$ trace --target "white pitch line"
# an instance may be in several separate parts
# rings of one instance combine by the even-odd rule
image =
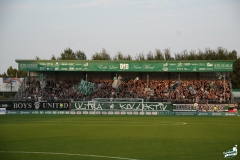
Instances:
[[[57,155],[61,155],[74,156],[78,156],[91,157],[104,158],[113,159],[128,160],[139,160],[137,159],[127,158],[119,157],[103,156],[99,155],[95,155],[79,154],[63,153],[46,152],[33,152],[17,151],[0,151],[0,152],[5,153],[15,153],[30,154],[44,154]]]

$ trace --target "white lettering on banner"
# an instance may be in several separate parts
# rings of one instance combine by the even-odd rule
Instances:
[[[64,105],[61,107],[64,108],[68,108],[68,103],[42,103],[43,108],[52,108],[53,109],[60,108],[60,104]]]
[[[114,102],[97,103],[99,102],[92,103],[86,102],[76,102],[72,103],[72,109],[85,110],[94,110],[92,109],[101,110],[105,109],[112,110],[142,110],[142,106],[144,110],[159,110],[163,111],[171,109],[166,107],[171,104],[168,104],[156,102],[146,102],[142,103],[138,102],[135,103],[131,102],[130,103],[124,102],[120,103]]]
[[[99,103],[97,107],[95,108],[98,110],[102,110],[102,107],[100,103]],[[94,109],[94,106],[91,108]]]
[[[75,104],[75,108],[78,109],[86,109],[86,106],[88,106],[88,104],[80,103],[73,103]]]
[[[21,109],[29,109],[33,108],[32,103],[13,103],[13,108],[16,109],[20,108]]]
[[[120,63],[120,69],[123,70],[128,70],[129,68],[129,64],[125,63]]]
[[[149,104],[144,104],[144,110],[146,108],[148,110],[158,110],[159,107],[159,110],[164,110],[168,107],[167,106],[166,104],[165,107],[163,103],[156,103],[158,104],[154,104],[148,105]]]

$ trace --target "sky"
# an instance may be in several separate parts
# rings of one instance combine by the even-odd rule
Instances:
[[[37,57],[48,60],[53,56],[58,57],[66,48],[70,48],[74,51],[80,50],[84,52],[89,60],[97,52],[101,52],[103,48],[113,57],[119,51],[124,55],[130,54],[133,57],[140,53],[146,54],[151,51],[153,54],[156,48],[162,50],[169,48],[173,57],[175,53],[180,53],[184,50],[198,52],[199,49],[204,51],[207,47],[214,50],[221,46],[229,51],[236,50],[240,57],[240,0],[56,0],[0,0],[0,74],[5,73],[10,66],[19,69],[15,59],[27,59],[31,60]]]

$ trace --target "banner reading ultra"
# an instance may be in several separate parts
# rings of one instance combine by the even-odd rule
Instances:
[[[156,111],[170,111],[171,109],[171,103],[169,102],[142,102],[144,103],[138,102],[99,102],[95,103],[95,107],[92,103],[90,104],[87,102],[89,101],[79,101],[75,102],[71,102],[71,109],[84,110],[94,110],[94,108],[97,110],[136,110],[141,111],[143,108],[143,110]]]

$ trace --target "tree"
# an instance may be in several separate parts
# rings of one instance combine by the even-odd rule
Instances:
[[[232,88],[237,89],[239,89],[240,87],[240,77],[239,79],[240,75],[240,56],[235,62],[233,65],[233,72],[230,72],[230,75],[232,84]]]
[[[36,55],[35,60],[39,60],[41,59],[37,56]]]
[[[64,50],[64,53],[63,51],[58,59],[61,60],[76,60],[75,54],[72,49],[68,48]]]
[[[54,56],[56,55],[52,55],[51,59],[49,60],[56,60],[58,59]]]
[[[154,60],[154,56],[152,52],[150,51],[149,51],[146,56],[146,60]]]
[[[143,52],[138,54],[137,54],[135,58],[137,60],[145,60],[145,56]]]
[[[124,55],[124,60],[132,60],[132,56],[128,54],[125,56]]]
[[[92,60],[111,60],[111,58],[109,54],[107,53],[106,49],[102,48],[102,51],[98,53],[97,51],[92,57]]]
[[[163,54],[160,49],[155,49],[155,53],[154,58],[156,60],[164,60],[164,58]]]
[[[14,68],[13,69],[11,65],[7,70],[7,72],[5,72],[2,74],[0,74],[0,77],[23,77],[27,76],[27,72],[25,71],[18,71],[18,70]]]
[[[164,51],[165,60],[175,60],[173,59],[175,58],[171,57],[171,53],[169,48],[166,48]]]
[[[86,60],[87,58],[84,52],[79,50],[75,52],[75,58],[78,60]]]
[[[119,51],[113,58],[113,60],[124,60],[124,58],[123,54]]]

